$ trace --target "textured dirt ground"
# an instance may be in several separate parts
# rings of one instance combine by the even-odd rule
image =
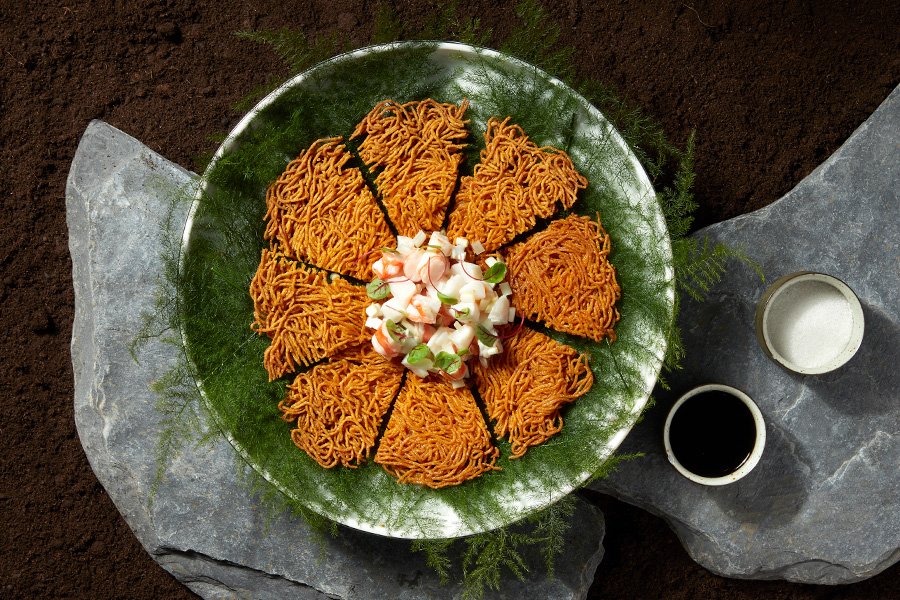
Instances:
[[[0,249],[0,598],[189,598],[194,596],[158,566],[136,541],[90,469],[79,442],[73,422],[73,383],[69,349],[74,303],[64,206],[65,178],[78,141],[90,118],[106,120],[187,169],[196,168],[193,157],[215,148],[210,136],[228,130],[240,117],[229,105],[285,69],[268,49],[234,37],[235,30],[300,27],[311,39],[336,30],[360,45],[369,39],[377,2],[362,0],[190,2],[186,0],[63,2],[0,0],[0,196],[3,208]],[[574,46],[577,73],[611,83],[660,122],[676,142],[697,134],[697,225],[708,224],[765,206],[780,197],[831,154],[900,82],[900,4],[893,2],[823,2],[800,0],[713,2],[543,1],[562,31],[561,43]],[[608,498],[592,495],[608,517],[607,551],[589,595],[593,598],[722,598],[755,599],[900,598],[899,566],[858,585],[831,587],[722,579],[694,564],[661,520]],[[512,0],[459,0],[459,16],[477,16],[501,38],[515,19]],[[433,11],[431,2],[390,1],[413,30]]]

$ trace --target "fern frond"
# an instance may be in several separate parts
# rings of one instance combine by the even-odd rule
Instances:
[[[279,87],[286,79],[281,77],[277,77],[262,84],[256,86],[243,98],[233,103],[230,107],[234,112],[241,114],[249,112],[257,102]],[[208,162],[203,165],[204,170]]]
[[[415,33],[415,39],[432,40],[439,40],[446,39],[450,37],[457,24],[457,19],[456,10],[457,4],[456,0],[452,0],[449,2],[432,2],[435,9],[426,20],[421,31]]]
[[[475,600],[483,597],[485,589],[498,590],[502,568],[507,567],[519,580],[524,580],[524,574],[529,571],[521,552],[521,547],[530,541],[526,535],[514,533],[510,528],[504,527],[496,530],[475,535],[467,539],[467,548],[463,555],[463,582],[465,589],[462,598],[466,600]]]
[[[677,287],[696,300],[701,302],[712,286],[719,282],[726,271],[727,262],[731,259],[736,259],[750,266],[765,280],[761,267],[744,251],[743,245],[733,248],[722,242],[711,244],[708,234],[703,239],[702,243],[694,236],[673,241],[673,250]]]
[[[199,391],[194,382],[195,374],[189,366],[189,361],[179,360],[177,364],[152,385],[153,391],[157,393],[158,397],[155,407],[161,418],[159,424],[160,430],[154,450],[154,458],[156,469],[148,497],[148,504],[152,505],[159,487],[166,472],[174,459],[187,444],[194,441],[204,428],[196,409],[200,406]],[[209,441],[209,437],[203,437],[205,442]],[[178,351],[183,352],[183,346]]]
[[[694,145],[695,135],[693,131],[689,136],[685,151],[676,153],[679,162],[673,185],[665,187],[661,194],[662,198],[660,203],[668,226],[669,234],[672,239],[680,239],[688,234],[694,219],[692,215],[697,207],[692,190],[694,183],[695,176],[693,168],[694,162]]]
[[[567,82],[571,81],[574,74],[572,58],[575,52],[575,47],[559,48],[557,44],[559,37],[559,27],[550,18],[537,0],[523,0],[516,5],[516,13],[522,23],[513,30],[499,49],[540,68]]]
[[[682,368],[681,362],[686,353],[681,334],[680,328],[676,322],[673,322],[670,329],[666,350],[663,361],[663,370],[666,372],[673,372]],[[663,389],[669,390],[670,388],[664,374],[662,372],[658,378],[658,382]],[[675,297],[675,315],[679,314],[678,311],[680,307],[680,296],[676,292]]]
[[[433,569],[437,574],[441,585],[446,585],[449,581],[449,571],[452,566],[452,562],[448,554],[448,550],[454,540],[452,539],[437,539],[433,540],[414,540],[410,549],[414,552],[424,551],[426,554],[426,564]]]
[[[458,23],[455,38],[460,42],[477,46],[486,46],[492,33],[492,28],[483,29],[479,18],[474,18],[463,24]]]
[[[620,463],[624,461],[636,459],[645,456],[641,453],[635,454],[614,454],[607,459],[590,477],[585,483],[585,486],[599,479],[604,479],[616,471]]]
[[[288,67],[290,75],[299,74],[317,63],[329,58],[350,47],[349,39],[346,35],[335,32],[322,36],[314,43],[310,43],[302,31],[285,28],[275,30],[251,31],[241,31],[234,34],[241,38],[269,45],[279,56]]]
[[[534,533],[535,538],[534,543],[540,545],[541,553],[545,561],[549,581],[554,579],[556,557],[563,551],[565,542],[565,535],[570,528],[571,524],[567,517],[571,517],[575,511],[575,496],[571,495],[559,500],[533,518],[536,522]]]
[[[389,6],[381,3],[376,10],[373,33],[371,39],[373,45],[385,44],[397,41],[402,38],[404,31],[404,26],[396,12]]]
[[[453,40],[474,45],[485,45],[492,32],[491,28],[483,29],[478,18],[473,18],[464,22],[460,20],[457,14],[457,0],[453,0],[449,2],[433,2],[434,10],[424,24],[421,30],[412,32],[407,39],[426,40]]]

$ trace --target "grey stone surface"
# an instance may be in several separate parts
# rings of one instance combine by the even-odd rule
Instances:
[[[303,522],[281,515],[270,522],[255,498],[238,482],[235,455],[224,440],[204,448],[187,447],[174,461],[151,504],[147,499],[156,470],[154,452],[161,421],[149,385],[175,363],[173,348],[161,343],[148,344],[133,361],[127,348],[141,324],[141,313],[152,311],[156,281],[161,271],[161,220],[167,215],[166,191],[190,182],[194,175],[169,162],[110,125],[96,121],[88,126],[70,168],[66,197],[76,303],[72,343],[77,431],[93,470],[143,546],[157,562],[200,596],[210,599],[239,598],[265,599],[286,598],[398,599],[459,597],[463,591],[454,585],[442,586],[421,553],[411,553],[409,541],[391,540],[344,529],[339,536],[318,542]],[[579,500],[565,553],[559,557],[553,582],[539,565],[522,582],[507,572],[496,598],[584,598],[602,557],[603,517],[596,508]]]
[[[683,370],[671,376],[671,393],[658,391],[658,403],[621,446],[624,452],[644,452],[646,457],[628,463],[595,488],[660,515],[674,528],[692,557],[710,570],[725,576],[831,584],[856,581],[876,574],[900,559],[900,188],[900,91],[899,87],[835,154],[783,198],[759,211],[708,227],[696,235],[742,245],[765,270],[766,284],[748,267],[735,265],[702,303],[684,301],[679,319],[687,351]],[[829,374],[805,377],[782,369],[765,357],[754,336],[754,311],[765,288],[779,277],[800,270],[814,270],[834,275],[846,282],[861,299],[866,325],[862,347],[847,365]],[[681,477],[666,461],[661,436],[666,413],[681,392],[705,382],[722,382],[742,389],[757,401],[766,419],[768,440],[761,464],[742,481],[720,488],[706,488]]]

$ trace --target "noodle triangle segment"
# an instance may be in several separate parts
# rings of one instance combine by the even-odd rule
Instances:
[[[481,152],[479,164],[475,166],[473,175],[462,178],[455,206],[449,217],[448,234],[450,238],[460,237],[480,241],[487,252],[495,251],[518,235],[535,227],[537,218],[548,218],[557,212],[559,205],[569,209],[576,200],[578,190],[587,187],[587,180],[576,170],[567,153],[550,146],[539,147],[527,137],[520,126],[509,123],[509,117],[502,121],[492,117],[488,122],[484,135],[486,146]]]
[[[489,470],[500,468],[494,465],[500,451],[492,445],[490,436],[481,413],[470,390],[466,387],[454,388],[446,381],[408,376],[396,402],[385,433],[381,441],[374,460],[397,478],[399,483],[415,483],[437,488],[458,484],[479,476]]]
[[[598,219],[571,215],[563,219],[555,220],[545,229],[532,235],[525,241],[510,247],[504,251],[512,293],[511,302],[519,313],[530,319],[543,322],[553,329],[601,342],[607,336],[611,342],[617,338],[613,328],[620,316],[615,304],[621,296],[621,289],[617,282],[615,269],[608,259],[611,247],[609,238]]]
[[[298,374],[293,383],[287,386],[287,396],[279,405],[283,420],[297,424],[290,434],[294,443],[325,469],[340,465],[354,468],[367,459],[376,439],[382,421],[401,384],[404,368],[384,359],[367,344],[344,351],[304,373]]]
[[[366,135],[359,149],[360,157],[372,171],[380,169],[375,182],[386,210],[399,235],[413,237],[419,230],[431,231],[440,229],[457,181],[459,166],[464,157],[460,152],[468,133],[463,115],[469,104],[465,100],[459,105],[437,102],[431,99],[400,104],[390,99],[378,104],[357,127],[350,139]]]
[[[485,403],[489,417],[494,423],[494,433],[499,437],[508,437],[512,452],[510,458],[519,458],[531,447],[542,443],[561,430],[563,423],[560,409],[588,391],[593,383],[593,375],[588,366],[588,357],[571,348],[524,326],[515,334],[504,340],[504,352],[492,358],[486,366],[474,360],[473,376],[480,396]]]
[[[278,252],[263,249],[259,266],[250,286],[250,294],[254,304],[254,321],[250,327],[260,335],[268,335],[272,340],[264,355],[264,366],[268,372],[270,381],[296,370],[297,365],[307,365],[368,340],[365,328],[365,309],[369,301],[364,287],[354,285],[339,277],[328,283],[326,274],[293,261]]]
[[[316,141],[296,159],[289,163],[282,175],[268,188],[266,196],[267,209],[265,239],[279,244],[288,254],[321,268],[364,280],[371,280],[372,251],[380,247],[393,247],[395,241],[382,212],[359,170],[345,165],[352,157],[338,137]]]

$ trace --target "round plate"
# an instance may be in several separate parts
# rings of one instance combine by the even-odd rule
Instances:
[[[674,282],[671,247],[665,222],[649,179],[633,153],[602,114],[569,87],[536,68],[496,51],[456,43],[395,43],[363,49],[328,60],[283,84],[246,115],[224,141],[204,174],[184,230],[178,285],[182,333],[208,411],[235,449],[257,473],[297,503],[336,522],[368,532],[400,538],[457,538],[503,526],[543,509],[580,486],[598,472],[629,431],[647,401],[660,371],[674,309]],[[277,406],[284,393],[285,381],[268,382],[261,358],[269,340],[250,331],[254,308],[247,292],[264,246],[265,190],[287,164],[316,139],[350,134],[369,110],[386,97],[401,102],[427,98],[456,103],[468,98],[473,147],[463,166],[470,170],[477,162],[487,118],[511,116],[537,144],[565,149],[589,184],[572,211],[600,219],[612,242],[611,258],[622,290],[615,343],[598,343],[542,329],[551,337],[589,354],[595,381],[593,389],[563,410],[563,431],[521,458],[509,460],[509,443],[500,442],[502,468],[460,485],[434,490],[420,485],[400,484],[377,464],[368,462],[357,468],[323,469],[290,442],[290,425],[282,421]]]

